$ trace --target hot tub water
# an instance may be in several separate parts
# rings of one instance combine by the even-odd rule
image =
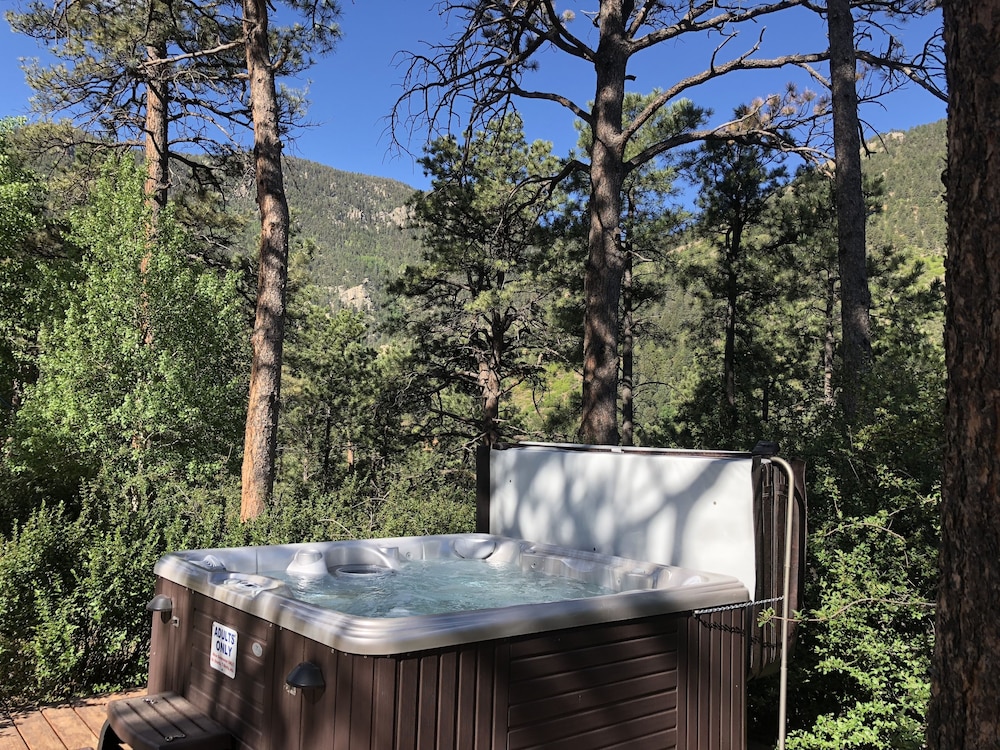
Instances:
[[[538,604],[613,594],[615,589],[594,582],[554,576],[529,568],[475,559],[430,559],[409,561],[396,568],[372,566],[346,565],[326,573],[305,575],[280,570],[262,572],[263,576],[276,578],[287,584],[295,598],[317,606],[355,616],[390,618],[498,608],[517,605]]]

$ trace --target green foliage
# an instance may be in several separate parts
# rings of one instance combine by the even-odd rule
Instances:
[[[415,220],[425,247],[423,262],[407,268],[392,290],[404,297],[401,331],[412,342],[411,361],[420,378],[414,392],[444,423],[446,431],[490,442],[519,433],[518,415],[510,408],[513,389],[540,376],[539,360],[552,342],[541,322],[544,302],[555,290],[541,269],[551,238],[546,230],[558,197],[547,188],[546,178],[558,169],[548,142],[525,143],[520,117],[510,115],[490,122],[484,130],[471,135],[466,144],[448,136],[432,142],[421,162],[432,179],[432,191],[413,197]],[[439,398],[481,403],[478,414],[461,405],[459,409],[440,408]]]
[[[684,426],[676,433],[682,442],[725,448],[752,447],[770,417],[771,401],[779,401],[772,392],[781,368],[771,339],[762,332],[773,325],[776,303],[788,289],[780,271],[788,238],[778,225],[772,207],[787,182],[782,154],[773,154],[759,146],[736,143],[709,143],[690,155],[691,178],[699,189],[697,206],[701,209],[694,222],[691,239],[696,241],[691,250],[678,256],[678,277],[688,292],[698,299],[700,314],[690,327],[695,363],[701,375],[687,404],[680,408],[676,421]]]
[[[25,383],[33,378],[33,352],[42,322],[46,320],[51,309],[59,305],[54,289],[62,264],[35,251],[35,236],[45,225],[43,211],[45,187],[19,164],[10,142],[22,125],[18,120],[4,119],[0,121],[0,438],[6,437],[9,421],[17,405],[22,401]]]
[[[4,603],[0,607],[0,663],[5,701],[59,699],[93,686],[116,688],[137,683],[143,675],[148,649],[148,627],[144,598],[148,598],[151,566],[158,556],[150,550],[149,513],[115,512],[103,522],[95,522],[89,502],[84,514],[73,520],[62,506],[51,508],[43,505],[0,547],[0,591]]]
[[[290,307],[292,318],[288,331],[283,378],[283,416],[280,426],[281,464],[279,480],[288,486],[299,485],[300,491],[327,493],[350,471],[366,470],[384,460],[397,442],[403,415],[395,406],[396,394],[392,349],[384,349],[381,353],[371,346],[369,325],[362,314],[345,310],[334,313],[329,306],[305,298],[307,291],[294,296]],[[320,294],[310,287],[314,298]]]
[[[871,413],[870,421],[849,438],[834,427],[813,435],[813,443],[799,447],[812,466],[810,561],[806,619],[802,626],[802,642],[793,664],[790,748],[922,748],[923,720],[929,693],[929,661],[932,644],[936,566],[942,383],[917,376],[912,378],[922,391],[919,397],[897,390],[898,378],[886,379],[887,387],[879,389],[880,406]],[[880,364],[876,377],[897,366],[898,361]]]
[[[234,536],[226,533],[227,526],[238,526],[238,486],[222,477],[211,490],[194,490],[182,483],[159,482],[153,495],[136,491],[135,481],[127,487],[92,483],[83,488],[80,511],[42,503],[0,543],[0,701],[17,703],[58,699],[99,690],[115,690],[143,683],[147,666],[150,622],[145,606],[154,588],[153,564],[167,550],[213,546]],[[226,521],[227,505],[233,509]]]
[[[81,478],[103,475],[125,478],[155,470],[195,478],[210,474],[231,459],[242,421],[244,347],[242,313],[232,276],[220,278],[186,264],[186,238],[164,213],[153,238],[142,198],[142,178],[132,166],[107,171],[98,186],[94,206],[74,219],[74,239],[84,250],[80,281],[64,291],[67,301],[66,314],[42,332],[39,341],[38,380],[28,388],[14,428],[18,438],[8,457],[15,471],[40,478],[47,466],[60,465]]]
[[[926,260],[938,277],[943,276],[943,259],[946,236],[942,175],[946,160],[946,121],[942,120],[902,132],[894,131],[868,143],[871,153],[863,165],[866,176],[884,181],[884,196],[878,213],[870,218],[868,223],[869,243],[874,246],[891,245],[913,252]]]
[[[403,536],[468,532],[475,531],[475,469],[468,464],[468,454],[449,455],[441,451],[419,448],[408,453],[407,457],[394,468],[392,481],[378,515],[378,536]]]
[[[10,151],[9,137],[24,123],[18,120],[7,118],[0,120],[0,252],[4,258],[10,258],[16,254],[32,232],[38,229],[41,223],[39,212],[44,188],[23,169],[15,163]]]
[[[463,451],[443,450],[441,446],[417,445],[393,455],[390,460],[345,469],[332,490],[323,493],[315,486],[287,483],[278,487],[276,500],[252,523],[243,525],[230,523],[228,544],[262,544],[468,532],[475,528],[475,473]]]
[[[766,341],[769,352],[750,350],[744,367],[763,367],[777,382],[770,395],[771,418],[739,436],[745,448],[758,438],[778,439],[784,453],[806,460],[810,502],[807,587],[798,649],[792,662],[789,748],[922,748],[923,719],[929,692],[928,668],[932,640],[944,372],[941,344],[942,302],[940,291],[912,253],[875,248],[870,251],[876,366],[866,383],[860,419],[848,428],[832,398],[823,399],[825,330],[837,331],[836,254],[827,190],[817,174],[801,174],[783,194],[768,235],[795,237],[774,277],[775,287],[785,292],[755,310],[760,339]],[[774,683],[752,685],[751,726],[763,727],[774,714]],[[685,409],[691,435],[720,434],[712,412],[692,400]],[[761,395],[749,393],[743,409],[753,409]],[[828,362],[835,383],[837,360]]]

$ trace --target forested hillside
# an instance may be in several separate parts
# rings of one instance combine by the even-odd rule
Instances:
[[[385,285],[401,273],[403,266],[419,257],[420,247],[407,225],[408,215],[405,204],[414,195],[415,189],[394,180],[346,172],[303,159],[286,158],[286,189],[293,222],[293,237],[297,247],[311,247],[310,273],[312,281],[336,301],[346,290],[365,284],[365,292],[374,304],[385,305]],[[234,187],[234,209],[240,212],[252,211],[252,185],[244,183]],[[252,242],[250,234],[256,227],[251,221],[245,241]]]
[[[336,299],[336,290],[355,287],[367,279],[366,290],[372,299],[384,304],[384,286],[399,275],[405,265],[419,259],[422,247],[409,227],[406,205],[416,189],[394,180],[347,172],[304,159],[292,157],[287,159],[287,190],[298,240],[315,244],[310,265],[312,280]],[[890,245],[916,251],[928,261],[929,270],[943,272],[945,221],[941,177],[945,156],[945,120],[902,131],[892,131],[869,141],[864,167],[867,177],[881,180],[884,192],[869,221],[869,246]],[[249,187],[244,185],[235,204],[243,211],[251,210]]]
[[[869,219],[869,245],[890,244],[919,252],[943,274],[941,262],[944,253],[946,228],[942,178],[946,155],[946,120],[919,126],[905,132],[894,131],[868,142],[870,153],[864,164],[867,177],[883,179],[884,189],[878,212]]]

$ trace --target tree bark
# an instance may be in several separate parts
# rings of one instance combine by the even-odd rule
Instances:
[[[870,318],[871,300],[866,266],[865,209],[862,187],[860,123],[858,115],[857,78],[857,62],[854,41],[854,24],[850,0],[828,0],[828,29],[830,48],[831,89],[835,159],[835,197],[837,213],[838,254],[841,284],[842,358],[843,367],[841,401],[846,418],[852,422],[856,417],[862,382],[871,367],[872,353]]]
[[[482,443],[489,447],[494,445],[500,441],[499,417],[500,413],[501,383],[500,363],[505,359],[505,346],[507,327],[500,313],[494,309],[492,313],[488,340],[490,345],[488,350],[484,351],[478,363],[478,383],[481,394],[481,423]]]
[[[620,441],[617,422],[619,309],[625,257],[620,238],[623,184],[625,175],[622,121],[626,68],[628,58],[626,28],[627,16],[622,0],[602,1],[599,17],[600,40],[595,57],[596,89],[592,127],[590,222],[588,242],[588,259],[585,271],[585,310],[581,437],[585,443],[616,445]]]
[[[1000,0],[949,0],[944,3],[944,31],[949,102],[947,173],[945,177],[948,227],[946,278],[947,308],[945,342],[948,376],[945,413],[945,441],[939,584],[931,702],[928,718],[928,746],[934,750],[1000,748],[1000,600],[1000,328]]]
[[[166,14],[168,10],[160,0],[150,0],[146,32],[147,38],[144,71],[145,81],[144,160],[147,177],[144,189],[145,196],[153,214],[154,226],[159,212],[167,205],[169,182],[169,105],[170,89],[168,79],[168,68],[166,63],[168,52],[166,40],[169,34]]]
[[[742,222],[736,221],[731,228],[727,239],[725,251],[726,297],[726,315],[724,337],[723,372],[723,382],[724,400],[722,404],[722,412],[725,416],[725,423],[731,435],[735,433],[738,420],[736,393],[736,331],[739,313],[738,308],[740,287],[736,264],[742,254]]]
[[[626,263],[623,279],[622,304],[622,316],[621,390],[622,416],[621,445],[634,446],[634,358],[635,336],[634,287],[633,271],[634,261],[632,242],[628,237],[625,246]]]
[[[150,78],[146,83],[145,137],[144,158],[147,177],[144,190],[148,202],[152,210],[154,223],[159,211],[167,205],[169,182],[168,110],[169,102],[169,85],[163,78],[164,70],[158,62],[165,59],[167,52],[165,43],[147,45],[147,61]]]
[[[152,245],[157,234],[160,212],[167,206],[169,181],[169,85],[164,64],[167,54],[165,20],[162,5],[154,0],[149,7],[145,68],[144,154],[144,165],[146,173],[144,196],[150,215],[146,231],[149,247],[140,261],[140,277],[143,288],[141,293],[140,326],[143,341],[146,346],[152,345],[154,338],[153,324],[150,318],[148,294],[146,290],[149,268],[152,257]],[[138,434],[132,438],[132,447],[137,448],[145,444],[146,438]]]
[[[255,324],[251,340],[252,359],[242,474],[241,521],[258,517],[271,497],[275,478],[288,254],[289,212],[283,184],[279,115],[274,73],[270,59],[266,0],[243,0],[251,111],[254,128],[254,153],[258,207],[260,212],[261,230]]]
[[[827,406],[831,406],[835,403],[834,388],[834,370],[836,343],[836,289],[837,277],[829,276],[826,282],[824,306],[824,333],[822,363],[822,379],[823,401]]]

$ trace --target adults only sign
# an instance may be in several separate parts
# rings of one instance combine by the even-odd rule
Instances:
[[[210,652],[210,664],[211,668],[221,672],[231,678],[235,678],[238,636],[237,631],[217,622],[213,622],[211,647]]]

